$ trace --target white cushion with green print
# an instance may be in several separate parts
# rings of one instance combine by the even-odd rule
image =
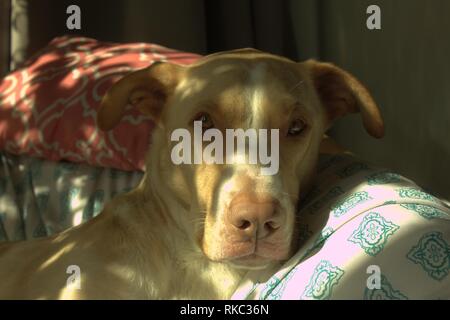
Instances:
[[[127,172],[109,168],[102,168],[68,162],[56,162],[25,156],[17,156],[0,153],[0,240],[14,241],[46,236],[59,232],[88,220],[100,212],[104,203],[116,195],[130,190],[136,186],[142,177],[142,172]]]
[[[374,167],[351,156],[321,156],[317,184],[300,210],[300,250],[266,281],[259,282],[251,279],[263,279],[265,275],[256,271],[251,271],[233,296],[234,299],[308,299],[312,300],[337,299],[450,299],[450,207],[448,202],[437,198],[421,189],[413,182],[395,173]]]

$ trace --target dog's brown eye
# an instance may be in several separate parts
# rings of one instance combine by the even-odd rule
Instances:
[[[288,130],[288,136],[296,136],[300,134],[304,131],[306,127],[306,123],[302,120],[300,119],[295,119],[291,124]]]
[[[202,123],[202,128],[205,129],[209,129],[213,127],[214,125],[214,124],[210,116],[206,113],[200,113],[195,117],[194,121],[201,121]]]

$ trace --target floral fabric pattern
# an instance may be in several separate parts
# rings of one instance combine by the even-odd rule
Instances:
[[[256,271],[250,271],[234,294],[233,299],[311,299],[315,300],[332,299],[395,300],[418,299],[450,299],[450,210],[447,201],[434,197],[409,180],[397,174],[365,164],[351,156],[343,155],[330,157],[322,155],[320,159],[318,179],[300,212],[301,239],[297,253],[267,280]]]

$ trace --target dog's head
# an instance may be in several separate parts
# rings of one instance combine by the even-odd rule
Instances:
[[[305,194],[313,176],[322,136],[335,119],[346,114],[360,112],[366,129],[374,138],[383,136],[383,122],[376,104],[364,86],[350,74],[331,64],[311,60],[301,63],[251,49],[242,49],[210,55],[189,66],[182,66],[169,63],[158,63],[124,77],[110,89],[104,98],[98,117],[98,125],[105,130],[113,128],[121,119],[125,106],[130,103],[152,117],[158,125],[153,135],[150,162],[147,168],[148,179],[155,179],[160,186],[167,186],[166,196],[180,202],[187,212],[185,216],[175,213],[175,217],[208,258],[215,261],[226,261],[238,267],[249,268],[261,268],[270,263],[288,258],[295,244],[296,208],[300,198]],[[244,133],[244,149],[226,150],[231,140],[239,144],[231,129],[242,129],[240,133]]]

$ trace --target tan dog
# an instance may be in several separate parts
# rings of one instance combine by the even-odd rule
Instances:
[[[378,109],[368,91],[350,74],[331,64],[309,61],[301,63],[250,49],[243,49],[210,55],[187,67],[166,63],[158,63],[124,77],[109,90],[102,103],[98,118],[99,127],[108,131],[121,120],[125,106],[130,102],[155,120],[158,125],[153,132],[151,150],[147,158],[146,174],[137,188],[112,200],[100,215],[84,224],[48,238],[0,245],[0,298],[88,298],[122,299],[207,298],[229,298],[248,269],[257,268],[273,271],[296,250],[296,209],[300,199],[305,195],[313,178],[322,138],[334,119],[349,113],[361,112],[364,125],[373,137],[383,136],[383,123]],[[192,132],[194,119],[201,121],[204,129],[216,128],[221,132],[228,128],[279,129],[279,171],[272,175],[260,175],[259,164],[173,164],[170,154],[175,143],[169,138],[176,128],[185,128]],[[79,267],[81,279],[79,286],[67,285],[67,269],[71,264]],[[329,142],[325,142],[332,153],[341,151]]]

